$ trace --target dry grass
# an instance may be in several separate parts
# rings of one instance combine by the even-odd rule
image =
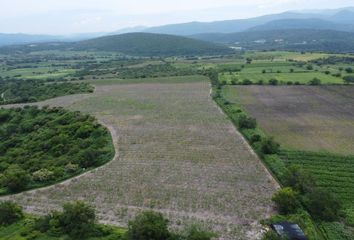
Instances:
[[[270,197],[277,187],[261,163],[229,121],[219,110],[209,96],[209,84],[206,80],[202,82],[161,84],[163,83],[97,86],[95,94],[89,96],[79,97],[74,101],[66,101],[64,97],[49,103],[55,105],[62,104],[71,109],[91,113],[111,129],[118,153],[115,159],[101,168],[67,182],[43,189],[24,193],[10,197],[24,206],[27,211],[42,214],[59,207],[64,202],[81,199],[95,205],[101,222],[125,226],[128,220],[142,210],[151,209],[162,212],[177,226],[193,221],[200,222],[217,231],[226,239],[258,239],[261,228],[258,221],[273,213]]]
[[[284,148],[312,151],[327,151],[342,154],[354,154],[353,142],[354,136],[354,86],[288,86],[280,86],[276,87],[268,86],[241,86],[237,87],[229,87],[225,89],[227,97],[230,101],[237,102],[244,106],[249,113],[256,117],[260,125],[269,135],[274,135]]]

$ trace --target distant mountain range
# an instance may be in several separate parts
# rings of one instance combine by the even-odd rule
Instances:
[[[232,46],[255,50],[283,50],[306,51],[317,51],[343,53],[354,53],[354,32],[349,32],[330,30],[298,29],[284,29],[280,30],[255,31],[251,31],[227,34],[219,33],[211,33],[201,34],[190,36],[196,39],[218,43],[226,44]]]
[[[340,11],[336,11],[331,15],[321,13],[323,12],[315,13],[287,12],[247,19],[235,20],[220,21],[204,23],[200,22],[194,22],[168,25],[156,27],[148,28],[144,30],[145,32],[173,34],[186,36],[204,33],[231,33],[247,31],[252,29],[271,28],[278,28],[285,29],[289,27],[293,28],[296,26],[303,28],[337,30],[354,31],[354,8],[349,8],[347,9],[341,9]]]
[[[354,52],[354,44],[351,43],[354,32],[354,7],[346,8],[326,10],[300,11],[287,12],[246,19],[231,20],[210,22],[195,22],[167,25],[147,28],[143,26],[123,29],[109,33],[80,34],[68,37],[58,36],[35,35],[13,34],[0,34],[0,46],[19,44],[39,43],[48,42],[75,42],[83,40],[88,40],[80,43],[82,47],[86,43],[91,43],[87,45],[94,46],[94,42],[102,42],[99,44],[110,44],[111,49],[122,50],[117,46],[113,47],[112,38],[118,41],[114,44],[124,44],[117,40],[126,39],[127,35],[119,37],[109,38],[109,36],[120,34],[139,32],[158,34],[165,34],[182,36],[199,40],[225,44],[235,47],[265,49],[274,48],[305,49],[307,48],[316,51],[322,51],[325,49],[335,50],[334,46],[337,44],[337,49],[347,50],[349,48],[353,47],[350,52]],[[166,39],[166,35],[159,35],[153,40],[153,35],[141,35],[134,35],[134,40],[138,37],[144,38],[149,36],[149,40],[158,42],[163,39]],[[96,45],[95,49],[105,48],[104,46]],[[140,46],[143,45],[138,41],[132,41]],[[102,36],[108,36],[108,38],[103,38],[93,39]],[[176,43],[183,43],[180,38]],[[189,42],[189,47],[195,43]],[[143,53],[146,49],[139,49]],[[185,52],[181,47],[180,49],[184,54]],[[207,44],[203,42],[203,48]],[[153,50],[157,53],[157,48]],[[80,45],[73,44],[75,47]],[[295,34],[303,34],[300,36]],[[186,37],[182,39],[186,41]],[[129,49],[133,49],[130,45]],[[153,48],[156,46],[149,46]]]

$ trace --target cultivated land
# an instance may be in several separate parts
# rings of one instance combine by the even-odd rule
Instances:
[[[9,197],[24,206],[27,211],[42,214],[59,207],[65,202],[81,199],[95,205],[100,220],[105,223],[110,223],[124,226],[140,210],[152,209],[165,213],[173,222],[176,227],[192,221],[201,222],[217,231],[227,239],[256,239],[260,233],[259,221],[271,215],[273,210],[270,198],[278,186],[267,172],[258,158],[227,118],[216,106],[210,96],[210,88],[208,79],[202,77],[189,83],[184,82],[186,77],[165,79],[168,84],[162,79],[153,83],[137,83],[129,84],[110,81],[98,85],[94,94],[63,97],[40,104],[63,105],[72,110],[79,110],[94,115],[111,130],[116,148],[116,156],[110,163],[85,175],[54,186]]]
[[[269,136],[273,136],[280,143],[282,148],[278,154],[280,162],[270,167],[274,170],[277,176],[281,176],[279,165],[287,166],[294,165],[300,166],[314,177],[318,186],[336,195],[340,200],[343,207],[343,222],[317,223],[326,239],[353,239],[354,233],[353,225],[354,221],[354,206],[353,202],[354,190],[354,151],[353,147],[354,141],[354,98],[352,94],[354,90],[354,86],[345,86],[340,86],[252,86],[226,86],[223,90],[224,96],[231,102],[238,104],[258,120],[259,125]]]
[[[352,94],[354,91],[354,86],[279,86],[275,87],[267,86],[227,86],[224,91],[229,100],[238,102],[252,115],[256,117],[261,127],[270,135],[274,136],[279,143],[285,148],[312,151],[327,151],[340,154],[354,154],[353,142],[354,136],[354,97]]]

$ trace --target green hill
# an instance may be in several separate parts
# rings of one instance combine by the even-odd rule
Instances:
[[[79,42],[74,45],[74,49],[79,50],[111,51],[121,52],[128,55],[141,56],[171,56],[194,55],[213,55],[228,54],[232,52],[229,48],[220,45],[193,39],[171,35],[144,33],[129,33],[127,34],[117,35],[98,38]]]
[[[59,43],[46,43],[33,45],[11,46],[4,47],[0,49],[0,53],[27,52],[32,52],[46,50],[61,50],[84,51],[98,51],[117,52],[132,56],[139,56],[148,57],[157,56],[161,57],[174,56],[187,56],[210,55],[222,55],[234,53],[232,49],[220,44],[213,43],[195,39],[171,35],[146,33],[130,33],[118,35],[108,36],[71,43],[57,42]]]

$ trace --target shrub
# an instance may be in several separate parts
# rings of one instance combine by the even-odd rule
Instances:
[[[276,79],[270,79],[269,82],[270,85],[278,85],[279,81]]]
[[[192,225],[188,230],[187,228],[186,236],[182,239],[191,240],[209,240],[216,237],[218,236],[214,233],[209,231],[207,231],[199,226],[196,225]]]
[[[311,175],[298,166],[292,165],[287,170],[283,177],[285,186],[293,188],[293,189],[302,194],[304,194],[312,191],[312,189],[316,187],[316,185],[315,181]]]
[[[11,192],[17,192],[22,190],[25,189],[29,182],[30,178],[27,172],[17,165],[11,165],[5,170],[4,175],[2,178],[2,185],[6,187]]]
[[[14,223],[18,221],[23,218],[24,214],[23,215],[22,207],[14,203],[9,201],[5,201],[5,202],[0,203],[0,225],[9,225]]]
[[[256,119],[243,114],[241,115],[240,115],[238,120],[238,124],[241,129],[252,129],[256,128],[257,124]]]
[[[267,154],[275,154],[279,151],[280,145],[276,142],[275,142],[273,137],[263,138],[261,145],[261,149],[262,153]]]
[[[95,212],[94,208],[83,202],[79,201],[74,203],[68,203],[64,204],[63,208],[64,212],[60,215],[59,220],[60,226],[63,230],[66,233],[70,236],[74,238],[82,238],[87,236],[91,233],[94,228],[95,224]]]
[[[161,213],[156,213],[151,211],[147,211],[139,215],[133,220],[129,222],[128,226],[127,239],[130,240],[165,240],[169,239],[171,235],[168,229],[168,220],[164,218]]]
[[[79,169],[79,165],[77,164],[68,163],[65,167],[65,171],[69,173],[74,173]]]
[[[313,78],[313,79],[309,81],[309,85],[321,85],[321,80],[317,78]]]
[[[261,140],[261,136],[259,134],[256,134],[252,135],[250,139],[250,143],[252,144],[256,142],[260,142]]]
[[[350,67],[349,67],[344,70],[348,73],[353,73],[353,69]]]
[[[34,181],[43,182],[49,181],[54,179],[54,172],[50,171],[46,169],[41,169],[37,171],[32,174],[32,178]]]
[[[242,85],[251,85],[254,83],[252,81],[248,79],[244,79],[242,82]]]
[[[341,208],[341,205],[339,201],[335,196],[335,195],[328,192],[322,189],[316,188],[314,188],[311,192],[305,195],[304,200],[305,205],[308,210],[312,216],[321,220],[326,221],[334,221],[339,219],[340,212]]]
[[[354,83],[354,76],[347,76],[343,77],[344,82],[347,84]]]
[[[288,214],[295,213],[301,206],[301,205],[298,199],[299,198],[299,194],[289,187],[287,187],[280,190],[276,193],[273,195],[272,199],[276,204],[278,209],[281,214]]]
[[[312,65],[311,66],[310,64],[306,66],[306,69],[309,70],[313,70],[314,69]]]

